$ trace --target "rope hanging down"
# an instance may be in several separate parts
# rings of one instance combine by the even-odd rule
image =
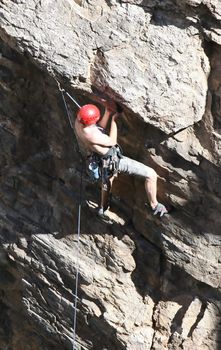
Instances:
[[[76,276],[75,281],[74,306],[74,310],[73,331],[73,341],[72,346],[73,344],[73,350],[77,350],[76,345],[76,335],[77,313],[77,307],[78,291],[79,269],[79,249],[80,243],[81,221],[81,214],[82,198],[83,176],[83,165],[82,163],[81,168],[80,186],[79,201],[78,208],[77,229],[77,244],[76,265]],[[67,92],[63,89],[61,87],[59,81],[55,78],[54,74],[53,76],[54,78],[57,83],[59,91],[61,92],[62,98],[65,108],[70,126],[74,130],[70,114],[64,94],[65,93],[76,105],[79,109],[81,107],[75,99]]]
[[[75,292],[74,311],[73,330],[73,350],[75,350],[76,342],[76,335],[77,315],[77,308],[78,290],[79,270],[79,251],[80,241],[81,221],[81,216],[82,196],[82,190],[83,166],[82,164],[81,172],[80,191],[79,203],[78,208],[78,213],[77,232],[77,250],[76,267],[76,271],[75,288]]]

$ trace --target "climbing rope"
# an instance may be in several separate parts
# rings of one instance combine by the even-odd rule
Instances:
[[[65,106],[67,111],[68,111],[66,101],[64,97],[64,93],[73,101],[78,108],[82,108],[81,107],[74,97],[72,96],[65,90],[61,87],[60,82],[55,78],[57,77],[53,76],[56,82],[57,82],[58,88],[62,95]],[[69,111],[68,114],[69,116]]]
[[[76,263],[76,267],[75,265],[76,270],[75,283],[74,304],[74,309],[73,330],[73,339],[72,348],[73,350],[77,349],[76,346],[76,337],[77,315],[77,308],[78,292],[79,270],[79,253],[81,226],[81,215],[82,199],[83,177],[83,163],[82,161],[81,166],[80,186],[79,195],[78,212],[77,225],[77,242]],[[67,92],[61,87],[60,83],[56,78],[51,68],[50,72],[57,83],[59,91],[61,92],[62,99],[64,104],[70,127],[74,130],[69,109],[67,103],[65,99],[64,93],[75,103],[78,108],[80,108],[81,107],[75,99]],[[80,153],[79,146],[78,148],[78,152]]]
[[[74,311],[73,330],[73,350],[75,350],[76,339],[76,335],[77,315],[77,308],[78,290],[79,270],[79,250],[80,242],[81,222],[81,216],[82,196],[82,189],[83,185],[82,181],[83,177],[83,163],[82,165],[81,172],[80,191],[79,201],[78,210],[78,214],[77,233],[77,250],[76,267],[76,271],[75,290],[75,294]]]
[[[79,201],[78,208],[77,230],[77,243],[76,264],[76,270],[75,285],[75,289],[74,310],[73,331],[73,350],[77,349],[76,348],[76,336],[77,316],[77,308],[78,290],[79,270],[79,250],[80,242],[81,222],[81,216],[82,196],[82,190],[83,180],[82,182],[83,174],[83,163],[81,166],[80,187]],[[70,126],[74,130],[69,111],[64,95],[64,91],[72,101],[80,108],[80,106],[74,98],[72,97],[65,91],[61,88],[59,82],[57,82],[60,91],[62,96],[62,98],[66,111]]]

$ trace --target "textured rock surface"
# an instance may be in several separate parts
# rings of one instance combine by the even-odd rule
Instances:
[[[73,85],[79,87],[79,78],[83,89],[90,89],[92,84],[102,90],[106,88],[113,90],[127,106],[142,117],[146,121],[169,133],[183,128],[193,124],[201,119],[204,112],[207,88],[207,78],[209,70],[208,60],[202,47],[202,41],[199,37],[199,31],[189,19],[180,19],[157,10],[153,13],[148,12],[148,8],[131,4],[120,4],[116,2],[110,9],[104,1],[89,2],[87,9],[73,2],[61,1],[57,3],[46,1],[40,6],[38,2],[33,2],[27,6],[27,2],[19,2],[16,6],[13,1],[3,5],[3,23],[9,35],[17,38],[17,45],[28,52],[43,64],[49,64],[48,57],[52,60],[51,64],[54,69],[67,76],[73,81]]]
[[[220,272],[221,256],[221,226],[220,213],[221,195],[220,168],[221,128],[220,91],[221,82],[220,65],[221,9],[218,1],[158,1],[137,0],[125,1],[45,1],[2,0],[0,4],[1,27],[0,84],[0,186],[0,242],[0,350],[70,349],[73,336],[73,314],[76,264],[79,264],[79,287],[77,337],[79,349],[98,349],[161,350],[166,349],[205,350],[220,350],[221,288]],[[120,176],[114,187],[114,203],[108,224],[95,216],[94,205],[98,200],[98,188],[83,177],[84,197],[82,211],[82,230],[79,259],[77,253],[76,221],[81,169],[75,138],[65,116],[61,99],[55,82],[50,75],[52,70],[65,87],[82,103],[90,101],[93,91],[104,92],[122,104],[127,112],[119,123],[119,140],[126,154],[154,167],[159,175],[159,199],[171,202],[177,209],[173,214],[161,220],[154,217],[144,205],[146,200],[141,180]]]

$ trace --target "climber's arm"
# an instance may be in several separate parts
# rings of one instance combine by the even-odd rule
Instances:
[[[116,120],[116,115],[115,113],[112,117],[111,122],[109,135],[107,135],[103,133],[97,128],[93,128],[93,130],[88,130],[85,134],[86,139],[93,145],[97,145],[106,147],[110,147],[116,144],[117,142],[117,127]]]
[[[103,116],[98,123],[98,125],[104,129],[106,129],[108,122],[112,112],[110,109],[106,108],[105,107],[105,111]]]
[[[103,116],[98,123],[99,126],[105,129],[106,129],[109,119],[112,113],[114,113],[116,110],[116,104],[114,102],[106,101],[104,99],[103,103],[105,107],[105,111]]]

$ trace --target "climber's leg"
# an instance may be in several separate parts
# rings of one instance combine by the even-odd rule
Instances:
[[[155,215],[158,213],[162,216],[168,212],[166,208],[163,204],[159,203],[157,199],[157,174],[154,169],[145,165],[144,164],[134,160],[127,157],[123,157],[120,161],[119,166],[119,172],[128,173],[126,174],[140,176],[144,178],[145,178],[145,190],[147,195],[148,201]]]
[[[113,181],[114,180],[114,176],[105,181],[105,183],[102,183],[101,190],[101,201],[100,206],[98,212],[101,215],[105,214],[104,213],[110,206],[111,197],[112,193],[111,193]]]

